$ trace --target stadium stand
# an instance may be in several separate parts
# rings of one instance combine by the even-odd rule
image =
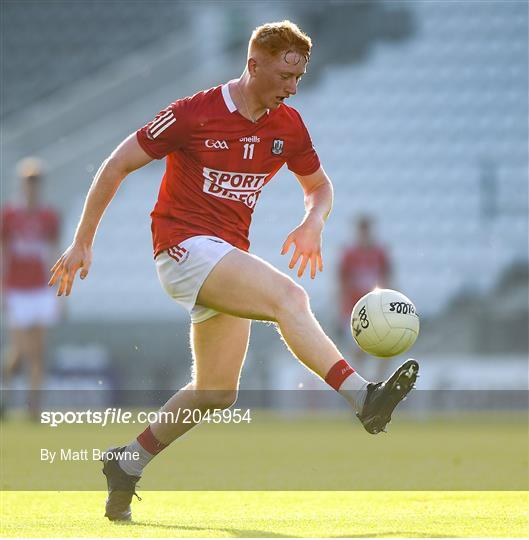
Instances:
[[[148,2],[130,2],[123,0],[85,2],[62,0],[47,2],[38,0],[8,1],[2,3],[3,76],[7,80],[22,81],[22,84],[4,85],[1,114],[4,117],[43,98],[81,78],[89,77],[96,71],[126,54],[144,47],[166,33],[177,31],[186,24],[181,1],[161,2],[156,0]]]

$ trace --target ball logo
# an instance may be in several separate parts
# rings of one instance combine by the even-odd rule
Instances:
[[[229,147],[226,141],[224,140],[216,140],[208,139],[205,141],[205,145],[207,148],[211,148],[225,150],[229,149]]]
[[[367,315],[366,306],[364,305],[360,311],[359,314],[359,318],[361,326],[361,327],[365,329],[369,327],[369,321]]]
[[[388,305],[390,305],[389,311],[391,312],[395,312],[399,314],[415,314],[415,308],[412,303],[398,302],[392,302]]]
[[[369,320],[367,316],[366,306],[364,305],[359,312],[358,319],[357,317],[358,322],[355,327],[353,327],[356,336],[357,336],[361,333],[362,329],[367,329],[369,326]]]

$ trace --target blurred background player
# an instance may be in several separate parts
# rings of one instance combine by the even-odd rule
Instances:
[[[42,385],[46,352],[47,328],[57,320],[57,299],[47,286],[47,275],[50,262],[57,252],[59,233],[59,216],[54,210],[41,203],[41,192],[44,173],[43,163],[35,157],[28,157],[19,162],[17,169],[20,185],[20,203],[6,204],[1,210],[1,227],[2,255],[1,259],[3,303],[8,327],[8,344],[4,352],[3,373],[3,386],[7,387],[16,371],[25,366],[28,377],[29,397],[27,403],[31,418],[37,418],[39,413],[39,390]]]
[[[344,344],[353,344],[353,353],[356,365],[367,372],[369,376],[381,377],[385,370],[385,361],[371,362],[364,362],[366,355],[351,339],[350,320],[353,307],[360,298],[375,288],[389,288],[391,273],[391,266],[389,256],[385,248],[379,244],[374,233],[374,227],[372,218],[368,216],[361,216],[355,221],[356,237],[353,243],[345,247],[340,257],[338,269],[339,303],[340,309],[338,327],[338,331]]]

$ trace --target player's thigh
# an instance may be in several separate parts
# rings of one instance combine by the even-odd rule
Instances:
[[[235,317],[223,313],[219,314],[203,322],[191,324],[191,339],[194,361],[194,381],[197,389],[208,390],[237,390],[240,373],[246,355],[250,332],[251,320]]]
[[[279,312],[287,306],[291,309],[303,309],[308,303],[306,292],[290,278],[260,258],[237,249],[233,249],[214,268],[206,279],[199,292],[197,303],[222,312],[245,318],[261,320],[278,321]]]

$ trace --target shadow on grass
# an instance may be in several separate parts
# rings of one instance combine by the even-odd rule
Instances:
[[[235,537],[243,537],[256,538],[260,537],[273,538],[301,538],[298,536],[275,533],[271,531],[253,530],[232,528],[206,527],[178,525],[169,525],[145,521],[131,521],[133,522],[117,523],[115,525],[124,526],[134,526],[158,528],[177,531],[179,530],[216,531],[227,533]],[[389,537],[412,538],[430,538],[432,534],[413,531],[373,531],[363,534],[354,533],[342,535],[331,536],[328,538],[368,538]],[[436,534],[436,538],[457,538],[457,535],[450,535]]]
[[[271,531],[253,530],[231,528],[209,527],[190,526],[180,525],[172,525],[160,524],[155,522],[141,521],[133,521],[129,522],[119,523],[120,526],[134,526],[158,528],[172,530],[176,531],[180,530],[213,531],[218,531],[226,533],[236,537],[257,537],[280,538],[286,538],[295,537],[295,536],[276,533]]]

